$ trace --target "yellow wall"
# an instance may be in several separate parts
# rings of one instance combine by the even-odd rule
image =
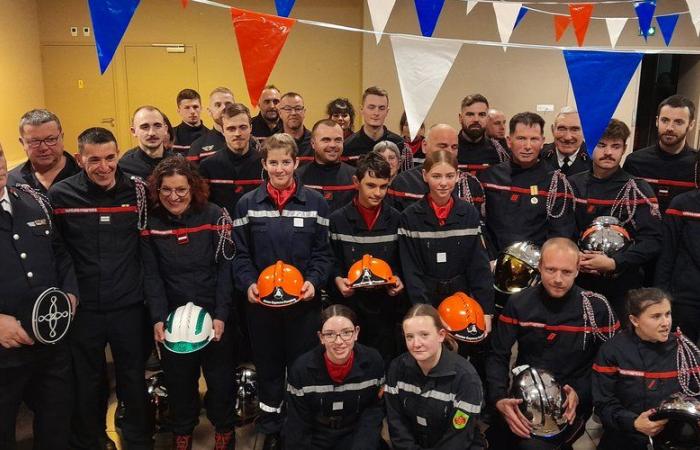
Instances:
[[[43,84],[39,46],[39,31],[35,1],[0,0],[0,40],[2,47],[0,54],[0,97],[3,103],[0,125],[0,140],[8,158],[8,165],[11,167],[27,157],[18,141],[18,125],[20,116],[30,109],[44,106]]]

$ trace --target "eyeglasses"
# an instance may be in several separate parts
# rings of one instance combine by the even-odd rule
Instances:
[[[290,112],[300,113],[304,111],[305,109],[306,108],[302,106],[292,107],[284,106],[286,107],[277,108],[281,111],[283,111],[286,113],[292,113]]]
[[[326,343],[332,343],[336,341],[339,336],[342,341],[346,342],[351,340],[355,333],[355,329],[346,329],[339,332],[340,333],[332,332],[322,332],[321,335],[323,339]]]
[[[40,147],[43,142],[47,147],[52,147],[56,145],[60,139],[60,136],[49,136],[48,138],[42,139],[31,140],[25,141],[26,145],[31,148],[36,149]]]
[[[190,188],[178,188],[174,189],[168,188],[162,188],[158,190],[160,194],[166,197],[170,197],[174,192],[176,196],[181,198],[186,196],[190,191]]]

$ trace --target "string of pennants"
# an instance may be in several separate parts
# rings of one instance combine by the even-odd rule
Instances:
[[[658,53],[662,50],[613,51],[609,49],[591,48],[586,50],[544,45],[509,43],[511,34],[529,11],[521,2],[479,0],[467,1],[467,15],[479,3],[491,3],[496,15],[500,43],[494,42],[436,38],[432,36],[446,0],[413,0],[418,17],[422,36],[383,32],[397,0],[367,0],[373,30],[367,30],[321,22],[289,18],[296,0],[275,0],[277,15],[265,14],[233,7],[210,0],[180,0],[183,10],[193,3],[229,9],[251,104],[256,107],[260,93],[267,82],[290,32],[297,23],[339,30],[374,34],[378,46],[383,36],[388,36],[392,47],[405,111],[412,139],[418,133],[463,44],[550,50],[562,51],[582,124],[585,140],[590,143],[598,142],[645,53]],[[88,0],[101,74],[106,71],[141,0]],[[569,4],[569,15],[554,15],[555,35],[557,42],[571,24],[579,46],[583,45],[595,4],[590,3]],[[656,6],[653,0],[633,3],[642,32],[649,29]],[[668,47],[678,21],[679,14],[655,16]],[[605,18],[613,49],[628,18]],[[700,36],[700,0],[686,0],[696,33]],[[700,50],[685,50],[680,53],[700,53]],[[598,3],[628,3],[619,0]],[[419,68],[414,61],[422,61]],[[596,145],[588,145],[590,152]]]

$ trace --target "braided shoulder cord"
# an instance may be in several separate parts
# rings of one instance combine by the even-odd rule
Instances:
[[[636,212],[638,202],[640,199],[649,205],[653,217],[661,218],[658,205],[653,203],[639,188],[635,179],[630,179],[619,191],[610,212],[610,215],[618,218],[623,226],[629,223],[636,227],[634,216]],[[624,213],[628,216],[623,219]]]
[[[606,341],[616,334],[614,328],[615,324],[615,317],[610,305],[606,298],[602,295],[591,291],[583,291],[582,294],[583,317],[584,327],[591,327],[593,335],[603,341]],[[605,330],[601,330],[596,321],[595,314],[591,301],[592,299],[596,299],[604,304],[607,309],[608,319],[608,323]],[[585,349],[587,337],[589,333],[587,330],[584,334],[583,348]]]
[[[223,208],[222,215],[217,220],[217,225],[218,241],[215,253],[215,261],[219,262],[219,256],[222,256],[225,260],[230,261],[235,257],[236,249],[235,244],[232,238],[233,221],[225,208]],[[226,251],[229,246],[232,250],[230,254]]]
[[[556,219],[563,216],[567,209],[567,203],[570,199],[573,208],[575,208],[575,203],[573,200],[573,188],[566,177],[561,170],[556,170],[553,174],[550,184],[547,197],[546,204],[547,217]],[[553,211],[555,206],[556,200],[559,195],[562,195],[562,205],[560,210],[556,215]],[[559,193],[560,183],[563,190],[562,194]]]
[[[400,152],[400,160],[401,170],[404,171],[414,168],[413,152],[408,147],[405,143]]]
[[[490,139],[491,143],[493,144],[495,148],[499,158],[500,162],[510,161],[511,157],[509,153],[508,152],[497,139],[491,138]]]
[[[14,187],[32,196],[34,200],[38,203],[45,215],[50,229],[53,230],[53,225],[51,217],[52,208],[48,198],[43,194],[34,189],[27,184],[19,183],[14,186]]]
[[[696,396],[700,395],[700,349],[691,341],[681,333],[680,328],[676,328],[677,346],[677,354],[678,380],[682,390],[687,395],[692,396]],[[698,390],[695,391],[691,389],[691,382],[694,382]]]
[[[147,226],[147,219],[148,209],[147,205],[146,184],[141,178],[136,176],[132,176],[131,179],[134,183],[135,190],[136,194],[137,210],[138,217],[137,228],[142,232]]]

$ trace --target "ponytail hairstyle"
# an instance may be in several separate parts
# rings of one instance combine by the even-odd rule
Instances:
[[[431,318],[437,330],[447,330],[443,323],[436,308],[429,304],[417,304],[412,306],[403,318],[402,322],[415,317],[425,316]],[[444,343],[448,350],[452,351],[456,351],[458,347],[457,341],[448,332],[445,336]]]

